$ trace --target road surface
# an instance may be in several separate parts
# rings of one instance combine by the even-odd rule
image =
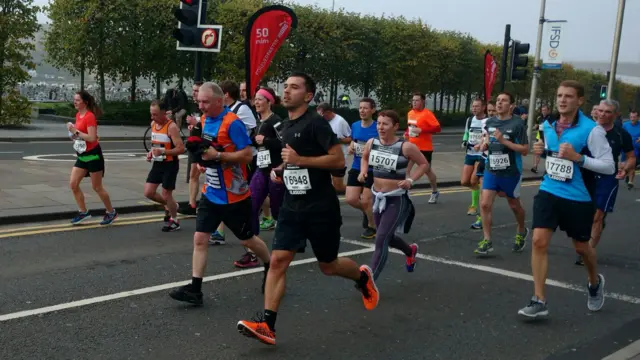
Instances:
[[[551,319],[533,323],[521,320],[516,313],[532,296],[533,286],[530,275],[530,241],[521,255],[510,251],[515,228],[514,219],[504,200],[498,201],[495,214],[494,257],[478,258],[472,253],[482,234],[468,228],[473,219],[465,214],[471,196],[464,189],[444,189],[438,205],[427,205],[428,191],[414,191],[413,198],[417,212],[413,230],[404,238],[420,245],[421,256],[415,273],[405,273],[403,256],[392,255],[378,282],[382,298],[377,310],[367,312],[351,282],[322,275],[308,250],[289,271],[287,290],[277,321],[278,346],[271,348],[237,334],[236,321],[249,318],[263,308],[260,292],[261,270],[238,271],[231,264],[244,250],[232,237],[225,246],[210,248],[206,282],[203,286],[205,305],[197,309],[169,299],[167,290],[190,279],[193,219],[183,219],[181,232],[161,233],[161,213],[124,216],[110,229],[92,225],[72,229],[65,223],[23,225],[0,229],[1,264],[0,289],[0,359],[176,359],[356,359],[600,359],[640,338],[640,243],[638,239],[638,191],[621,190],[616,210],[610,217],[599,250],[600,271],[606,276],[607,301],[601,313],[589,313],[586,307],[586,270],[573,264],[575,254],[568,239],[560,232],[553,238],[549,254],[549,277],[557,281],[547,285]],[[372,241],[359,239],[360,214],[344,205],[342,211],[344,219],[342,253],[349,254],[359,263],[370,262]],[[532,196],[538,191],[535,183],[527,183],[522,191],[528,226],[531,220]],[[270,243],[273,231],[262,235]]]
[[[62,154],[73,155],[72,142],[50,141],[44,141],[42,142],[13,142],[0,142],[0,160],[19,160],[27,156]],[[135,139],[124,141],[105,141],[101,142],[102,149],[106,153],[110,152],[117,153],[125,153],[129,152],[134,153],[144,152],[142,133],[139,139]],[[436,152],[462,152],[460,148],[461,139],[461,135],[454,135],[445,134],[434,136],[434,146]]]

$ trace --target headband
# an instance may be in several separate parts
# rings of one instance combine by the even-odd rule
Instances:
[[[261,89],[257,91],[256,95],[260,95],[266,98],[271,104],[275,104],[275,99],[267,90]]]

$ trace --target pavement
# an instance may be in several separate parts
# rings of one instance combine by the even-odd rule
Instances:
[[[68,122],[75,122],[75,118],[50,115],[40,115],[39,119],[33,119],[31,124],[17,127],[0,127],[0,143],[5,142],[21,142],[44,141],[69,141],[65,124]],[[103,125],[99,125],[98,134],[101,140],[109,140],[113,141],[138,139],[142,141],[147,126],[104,125]],[[464,127],[445,127],[440,134],[445,135],[459,135],[460,138],[464,132]]]
[[[76,159],[70,142],[42,141],[40,142],[18,142],[0,143],[0,223],[7,224],[34,221],[69,219],[77,212],[77,206],[68,185],[70,170]],[[106,161],[104,185],[110,195],[113,205],[121,214],[159,209],[158,204],[143,197],[143,188],[151,165],[145,161],[145,153],[142,140],[116,141],[101,141]],[[464,154],[460,148],[460,137],[456,135],[438,135],[434,141],[435,151],[433,166],[438,178],[439,185],[444,187],[458,185]],[[86,178],[81,184],[88,207],[94,216],[102,216],[104,205],[92,190],[89,182]],[[177,187],[174,194],[179,203],[188,201],[188,187],[186,183],[187,165],[186,156],[182,155]],[[423,177],[414,185],[419,188],[428,187],[427,177]],[[531,169],[533,157],[528,155],[525,159],[525,169]],[[525,170],[524,179],[536,179],[540,176]],[[347,164],[351,164],[351,156]]]
[[[533,290],[530,268],[530,243],[520,255],[510,251],[515,231],[514,219],[505,201],[498,198],[494,212],[494,256],[479,258],[472,253],[482,234],[468,228],[473,218],[465,215],[471,194],[463,188],[444,189],[437,205],[427,205],[429,190],[411,191],[417,214],[411,233],[402,237],[421,246],[415,273],[405,273],[403,256],[392,253],[377,283],[382,299],[376,310],[366,312],[352,282],[322,275],[309,249],[298,256],[288,272],[286,294],[278,313],[277,346],[269,347],[237,334],[236,323],[264,309],[260,291],[261,269],[237,270],[231,264],[244,250],[230,234],[226,245],[210,248],[203,307],[193,307],[172,301],[167,294],[170,288],[186,283],[191,275],[193,218],[181,218],[182,230],[174,233],[161,233],[162,212],[121,216],[113,226],[101,227],[95,223],[72,228],[66,221],[1,226],[2,271],[0,275],[0,359],[250,359],[466,359],[519,360],[628,359],[639,355],[634,348],[640,338],[640,287],[637,280],[640,272],[640,247],[636,217],[639,206],[637,191],[620,190],[615,213],[607,217],[608,224],[598,250],[600,270],[606,278],[607,302],[599,313],[590,313],[586,306],[586,270],[573,264],[575,253],[565,234],[557,233],[550,243],[548,293],[550,319],[532,322],[519,319],[516,311],[527,304]],[[361,214],[343,204],[342,254],[362,264],[371,261],[372,241],[359,239]],[[530,227],[532,199],[537,190],[536,182],[523,184],[522,199]],[[273,231],[260,234],[271,245]]]

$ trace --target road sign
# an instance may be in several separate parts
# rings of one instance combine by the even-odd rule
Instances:
[[[181,0],[180,5],[174,9],[174,16],[178,21],[178,26],[173,32],[173,36],[177,41],[176,49],[183,51],[210,52],[220,52],[221,46],[222,25],[210,25],[204,24],[206,21],[206,0]]]
[[[217,38],[218,36],[216,30],[214,29],[208,28],[210,29],[206,29],[202,32],[201,39],[202,46],[203,46],[208,49],[215,48],[218,44]]]

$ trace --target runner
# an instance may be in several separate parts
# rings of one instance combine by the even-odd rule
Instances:
[[[475,178],[477,178],[477,181],[479,189],[482,189],[483,185],[483,181],[486,161],[487,157],[487,151],[481,151],[479,147],[477,148],[481,152],[482,160],[476,163]],[[496,116],[496,105],[495,101],[490,100],[487,105],[487,114],[489,118]],[[471,229],[478,230],[482,229],[482,218],[479,212],[476,216],[476,221],[471,225]],[[504,197],[504,193],[500,192],[497,196]],[[482,190],[480,193],[480,203],[482,200]],[[472,184],[475,180],[472,176]]]
[[[472,106],[472,117],[468,118],[465,127],[465,132],[463,138],[462,146],[466,151],[464,163],[461,176],[461,185],[472,189],[472,203],[468,209],[467,215],[477,216],[480,196],[480,190],[478,186],[478,176],[473,176],[477,167],[477,163],[483,161],[482,155],[482,151],[475,150],[475,146],[481,143],[483,135],[484,124],[487,118],[485,112],[486,104],[483,100],[478,98],[473,101]]]
[[[370,98],[364,98],[360,100],[359,109],[361,120],[353,123],[351,129],[352,137],[352,141],[348,148],[348,154],[353,156],[353,162],[348,174],[347,184],[345,197],[348,204],[353,207],[363,212],[363,220],[362,225],[365,230],[361,235],[362,238],[371,239],[376,236],[376,227],[374,221],[372,210],[372,196],[371,187],[373,183],[373,176],[370,170],[365,182],[360,182],[358,178],[361,170],[361,159],[364,148],[368,140],[378,136],[377,123],[372,117],[375,112],[376,106],[375,101]]]
[[[201,153],[195,155],[201,165],[201,171],[206,171],[206,178],[197,212],[192,269],[193,278],[191,283],[173,290],[169,294],[173,299],[199,305],[203,304],[202,282],[207,262],[208,242],[211,234],[223,221],[244,246],[252,249],[265,264],[265,279],[269,266],[269,251],[264,241],[254,235],[251,229],[251,196],[246,176],[246,164],[252,160],[251,142],[243,124],[223,103],[224,93],[216,83],[206,82],[200,88],[198,96],[199,107],[206,117],[202,131],[202,140],[211,141],[211,146]]]
[[[546,173],[541,183],[539,193],[534,197],[533,214],[533,245],[531,262],[534,281],[534,295],[527,306],[519,310],[518,314],[531,318],[548,315],[548,307],[545,294],[545,284],[547,276],[548,264],[547,250],[554,231],[559,227],[572,239],[576,252],[583,257],[588,274],[588,310],[599,311],[604,303],[604,277],[597,273],[596,253],[589,243],[594,215],[594,206],[583,176],[583,169],[610,175],[615,173],[615,166],[611,149],[608,143],[605,130],[583,114],[579,109],[584,102],[585,88],[575,80],[562,81],[557,91],[557,108],[560,115],[558,120],[552,123],[543,122],[544,142],[538,140],[534,145],[534,152],[540,155],[546,156]]]
[[[74,226],[92,217],[87,209],[83,192],[79,186],[83,178],[90,177],[93,188],[105,206],[106,212],[100,225],[110,225],[117,219],[118,214],[112,206],[109,194],[103,187],[102,178],[104,177],[105,163],[97,132],[97,122],[96,118],[101,116],[102,112],[91,95],[85,90],[75,93],[73,103],[77,111],[75,125],[69,122],[67,126],[69,136],[74,142],[73,148],[76,152],[77,159],[72,169],[70,179],[70,187],[80,212],[70,221]]]
[[[184,153],[185,149],[177,124],[167,117],[167,108],[165,103],[157,101],[153,101],[150,106],[152,137],[151,145],[152,149],[147,155],[147,161],[153,162],[144,186],[144,195],[149,199],[165,206],[169,216],[165,221],[162,231],[167,232],[175,231],[180,229],[180,225],[177,219],[178,204],[173,197],[172,193],[175,188],[179,169],[179,161],[178,156]],[[158,194],[157,190],[160,184],[163,186],[162,195]]]
[[[593,248],[596,248],[600,240],[605,225],[605,221],[607,214],[613,212],[619,185],[619,180],[624,179],[628,173],[635,171],[636,158],[634,152],[634,148],[630,134],[625,130],[614,124],[615,120],[619,115],[619,103],[614,100],[601,100],[598,110],[598,124],[602,126],[605,130],[607,139],[612,150],[613,158],[615,163],[616,173],[612,175],[595,174],[595,192],[593,197],[596,207],[596,212],[593,221],[590,243]],[[618,161],[621,154],[626,154],[627,162],[618,167]],[[584,265],[582,257],[577,254],[576,265]]]
[[[238,84],[229,80],[221,82],[220,86],[224,93],[224,105],[228,107],[241,120],[245,126],[245,130],[248,136],[251,134],[257,123],[256,117],[250,106],[240,100],[241,96],[240,88]],[[211,245],[226,245],[224,229],[224,222],[221,222],[216,231],[212,233],[209,243]],[[248,170],[248,179],[251,180],[255,166],[257,153],[255,148],[251,147],[253,159],[251,163],[247,164]]]
[[[522,156],[526,156],[528,152],[528,141],[526,131],[526,125],[520,117],[512,115],[510,108],[514,102],[514,97],[509,93],[503,92],[498,95],[496,106],[497,115],[486,120],[484,139],[481,150],[488,150],[488,157],[485,167],[482,191],[481,212],[484,237],[479,243],[475,251],[476,254],[485,255],[494,250],[491,239],[492,213],[493,206],[498,192],[504,192],[508,203],[514,214],[518,225],[513,248],[513,252],[520,252],[524,249],[529,232],[525,225],[525,213],[520,200],[520,188],[522,176]]]
[[[201,174],[191,152],[188,153],[189,159],[189,203],[178,211],[179,213],[185,215],[195,215],[197,206],[197,196],[199,192],[199,179]],[[195,112],[187,117],[187,122],[190,132],[195,127],[197,127],[201,130],[202,123],[204,119],[201,114]],[[202,84],[202,81],[196,81],[192,87],[192,96],[193,102],[197,104],[197,101],[199,89]]]
[[[260,210],[265,199],[269,196],[272,216],[277,220],[285,191],[284,185],[270,180],[270,173],[272,168],[280,166],[282,162],[281,154],[282,144],[278,131],[282,128],[283,120],[276,114],[272,112],[271,107],[279,104],[280,100],[271,88],[262,88],[255,94],[255,104],[260,120],[256,130],[256,134],[252,140],[254,145],[258,150],[257,165],[258,169],[254,174],[250,186],[252,197],[252,219],[251,223],[254,234],[259,235],[261,229],[265,227],[260,221]],[[254,253],[247,249],[246,253],[238,260],[234,262],[235,266],[241,268],[251,268],[259,265],[257,257]],[[274,219],[268,219],[269,223],[272,228],[275,224]]]
[[[425,107],[426,98],[424,94],[420,92],[415,92],[412,98],[412,109],[408,114],[408,128],[404,135],[406,139],[418,146],[418,147],[429,163],[429,168],[426,174],[429,179],[432,189],[432,193],[428,203],[431,204],[436,204],[439,197],[439,192],[437,186],[437,177],[431,165],[433,153],[432,134],[441,132],[441,128],[439,123],[435,116],[430,110]],[[406,171],[411,172],[411,163]]]
[[[317,106],[316,110],[329,124],[334,133],[336,134],[340,143],[346,159],[348,145],[350,145],[352,141],[351,133],[351,129],[348,122],[341,116],[335,113],[333,109],[329,103],[322,103]],[[346,192],[346,187],[344,182],[344,178],[347,168],[346,166],[342,169],[337,169],[332,172],[332,182],[335,188],[339,192]]]
[[[409,233],[415,214],[415,209],[409,197],[408,191],[414,182],[424,175],[430,165],[415,144],[399,139],[395,134],[399,126],[399,115],[394,111],[383,111],[378,115],[377,126],[379,137],[368,140],[362,158],[361,169],[368,169],[371,164],[373,169],[372,173],[366,170],[362,170],[357,179],[363,184],[371,174],[373,178],[372,191],[375,197],[373,211],[377,230],[374,253],[372,257],[372,265],[374,280],[378,278],[384,267],[387,259],[389,246],[402,251],[406,257],[406,268],[408,272],[413,272],[415,268],[418,245],[414,243],[410,245],[394,234],[402,232]],[[418,165],[413,174],[407,173],[407,167],[410,161]]]
[[[634,146],[634,150],[636,158],[640,158],[640,123],[637,110],[630,110],[629,120],[623,124],[623,128],[631,135]],[[627,187],[630,191],[634,187],[635,171],[628,172],[627,183]],[[623,154],[622,161],[626,161],[626,157]]]
[[[378,305],[379,295],[373,277],[372,270],[366,265],[359,266],[350,258],[338,258],[340,242],[340,228],[342,224],[339,201],[331,181],[330,170],[344,167],[344,156],[339,142],[328,123],[308,107],[316,91],[315,82],[305,73],[294,73],[286,81],[284,87],[284,105],[288,111],[290,120],[286,121],[281,134],[286,145],[282,151],[283,165],[272,172],[272,179],[284,180],[287,189],[279,216],[272,248],[272,264],[267,275],[264,312],[251,321],[242,320],[237,323],[237,330],[244,335],[257,339],[265,344],[275,345],[276,341],[275,325],[278,309],[285,290],[286,272],[298,249],[308,238],[321,270],[326,275],[339,276],[353,280],[360,291],[366,308],[371,311]]]

